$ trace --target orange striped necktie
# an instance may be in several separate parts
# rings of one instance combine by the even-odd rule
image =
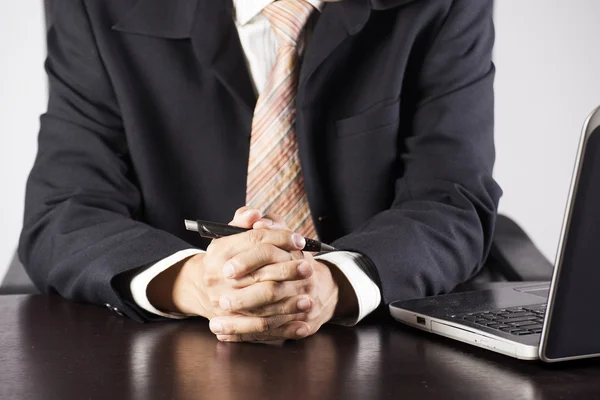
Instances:
[[[293,231],[310,238],[317,237],[305,192],[295,129],[296,112],[295,105],[297,91],[299,67],[297,42],[310,16],[315,9],[304,0],[278,0],[265,7],[262,12],[269,21],[278,41],[278,48],[276,61],[263,92],[258,99],[253,118],[247,184],[247,204],[263,211],[280,215]]]

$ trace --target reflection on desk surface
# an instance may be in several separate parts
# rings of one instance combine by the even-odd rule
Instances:
[[[56,297],[36,296],[0,297],[0,318],[3,322],[0,331],[0,398],[29,399],[154,399],[196,399],[200,398],[221,399],[447,399],[517,399],[600,398],[600,362],[590,362],[550,366],[535,362],[523,362],[473,347],[408,329],[391,322],[349,328],[328,326],[310,339],[276,345],[219,343],[210,332],[205,321],[197,320],[148,324],[139,324],[106,312],[98,307],[72,304]]]

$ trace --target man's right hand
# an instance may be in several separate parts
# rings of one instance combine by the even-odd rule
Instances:
[[[247,232],[214,240],[208,247],[206,252],[188,258],[168,269],[159,275],[149,284],[147,293],[150,301],[154,306],[162,311],[198,315],[211,319],[216,316],[231,315],[226,304],[221,304],[223,296],[233,290],[253,285],[263,286],[257,293],[273,293],[276,286],[280,301],[271,305],[276,314],[274,324],[281,325],[294,320],[302,320],[303,314],[310,310],[310,298],[298,294],[298,289],[294,283],[310,277],[313,272],[311,266],[303,258],[304,239],[299,235],[287,230],[261,229],[254,229]],[[234,274],[235,267],[227,262],[235,256],[254,261],[257,268],[243,279],[227,279]],[[232,223],[237,226],[251,227],[263,217],[255,210],[239,209]]]

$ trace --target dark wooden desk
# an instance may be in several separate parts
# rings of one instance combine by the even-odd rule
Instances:
[[[600,399],[600,361],[591,361],[549,366],[536,362],[523,362],[465,345],[414,331],[391,322],[350,328],[328,326],[315,336],[299,342],[288,342],[282,345],[234,344],[218,343],[202,320],[167,323],[139,324],[98,307],[70,303],[54,296],[0,296],[0,399],[112,399],[327,399]]]

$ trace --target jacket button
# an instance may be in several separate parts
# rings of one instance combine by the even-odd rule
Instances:
[[[113,307],[112,310],[113,311],[120,316],[124,316],[123,315],[119,309],[115,307]]]
[[[112,310],[112,306],[109,304],[107,303],[103,304],[106,305],[104,306],[110,310]]]
[[[327,220],[329,218],[326,216],[320,216],[316,219],[319,220],[317,221],[321,223]]]

